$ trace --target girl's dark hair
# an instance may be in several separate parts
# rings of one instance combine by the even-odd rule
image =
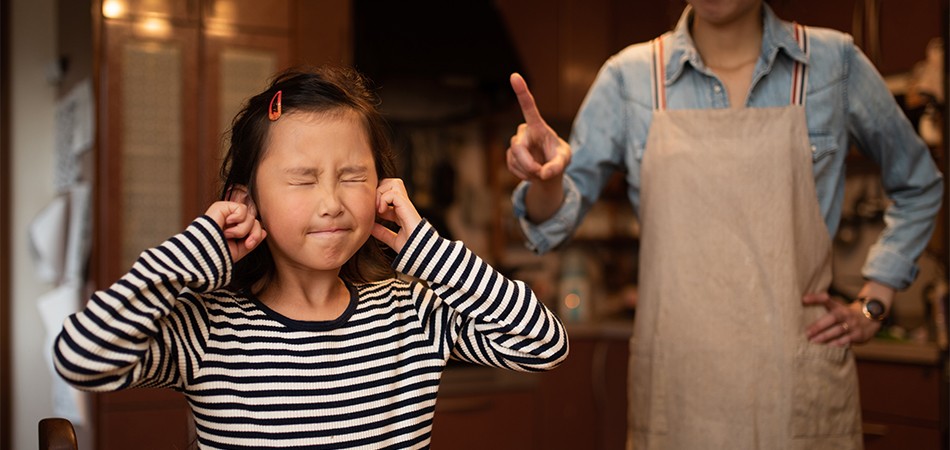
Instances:
[[[335,114],[354,112],[361,118],[370,143],[378,179],[393,178],[396,174],[389,127],[378,109],[379,100],[370,86],[369,81],[355,70],[326,66],[321,68],[291,69],[276,75],[266,90],[249,99],[232,123],[229,148],[222,165],[220,174],[223,181],[221,200],[227,199],[231,188],[236,185],[246,186],[249,193],[256,203],[255,177],[257,168],[264,154],[271,122],[268,115],[271,102],[277,92],[281,91],[281,114],[296,112]],[[341,267],[340,278],[350,283],[365,283],[395,276],[390,259],[373,236]],[[234,265],[233,276],[228,288],[234,292],[248,288],[255,294],[274,277],[275,265],[268,245],[260,245]]]

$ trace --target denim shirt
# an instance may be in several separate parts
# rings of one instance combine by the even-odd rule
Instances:
[[[813,157],[813,170],[820,209],[831,237],[835,235],[840,218],[845,182],[845,158],[852,143],[881,168],[881,182],[891,202],[885,213],[885,229],[871,249],[862,271],[863,276],[902,290],[914,280],[917,272],[916,261],[930,239],[943,194],[943,180],[927,148],[897,104],[878,72],[847,34],[827,29],[808,27],[809,51],[808,55],[795,42],[792,24],[779,19],[767,5],[763,5],[763,41],[745,106],[756,108],[784,106],[790,103],[793,62],[798,60],[808,67],[806,118]],[[624,171],[630,200],[639,215],[640,167],[652,119],[651,72],[652,55],[649,42],[630,46],[610,58],[601,68],[574,121],[570,143],[574,152],[564,180],[565,200],[555,215],[540,225],[526,220],[524,198],[527,182],[521,183],[512,194],[514,209],[528,240],[528,247],[541,254],[566,241],[596,200],[614,171]],[[691,10],[687,7],[674,30],[665,35],[667,108],[671,109],[730,108],[725,86],[703,62],[688,32]]]

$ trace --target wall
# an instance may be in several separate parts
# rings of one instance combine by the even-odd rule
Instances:
[[[13,449],[37,448],[37,423],[42,418],[52,415],[49,371],[43,357],[44,330],[36,306],[36,299],[52,287],[39,281],[33,276],[32,261],[25,237],[29,223],[36,213],[53,198],[52,173],[54,102],[57,87],[46,82],[46,65],[55,59],[55,17],[54,0],[12,0],[11,9],[10,120],[12,193],[11,236],[12,257],[11,264],[11,376]]]

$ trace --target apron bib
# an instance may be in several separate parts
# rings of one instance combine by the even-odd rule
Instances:
[[[805,293],[826,291],[831,281],[831,241],[817,202],[804,107],[806,76],[805,66],[796,62],[789,107],[698,110],[666,110],[664,63],[661,37],[654,41],[654,83],[655,109],[641,168],[641,232],[640,297],[631,347],[630,442],[635,449],[854,449],[863,447],[855,362],[850,349],[808,343],[804,329],[825,312],[824,307],[805,307],[800,300]],[[796,25],[796,35],[807,53],[805,29]]]

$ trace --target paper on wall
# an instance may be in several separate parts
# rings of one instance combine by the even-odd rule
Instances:
[[[86,79],[76,85],[68,94],[58,101],[56,108],[55,127],[55,159],[54,180],[56,192],[64,192],[82,178],[83,165],[80,156],[92,147],[94,140],[95,114],[94,110],[91,80]]]
[[[39,280],[49,283],[56,283],[61,279],[64,265],[69,209],[68,196],[62,195],[53,199],[50,204],[43,208],[31,222],[28,231],[29,245],[33,258],[35,274]]]
[[[78,309],[83,285],[77,280],[64,283],[39,298],[37,304],[46,332],[44,343],[44,356],[52,376],[52,390],[53,410],[56,415],[67,419],[77,426],[84,425],[86,421],[84,394],[69,385],[56,373],[53,363],[53,346],[66,318]]]
[[[88,182],[79,182],[71,187],[69,195],[69,222],[66,245],[64,252],[65,258],[63,270],[63,278],[65,282],[75,281],[79,282],[84,279],[84,274],[91,248],[92,232],[91,213],[92,209],[91,202],[92,188]]]

